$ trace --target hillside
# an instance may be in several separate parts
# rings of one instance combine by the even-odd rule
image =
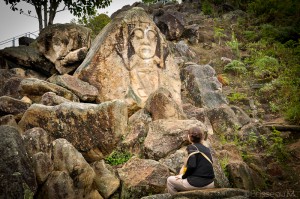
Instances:
[[[275,0],[268,4],[261,0],[249,1],[207,1],[200,2],[196,1],[183,1],[183,3],[151,4],[136,3],[130,6],[126,6],[112,15],[112,20],[98,33],[92,33],[90,29],[74,24],[58,24],[45,28],[34,42],[27,46],[7,48],[0,51],[0,125],[1,170],[0,197],[23,198],[131,198],[154,199],[215,197],[224,198],[279,198],[300,196],[300,95],[300,58],[298,1],[285,3]],[[188,143],[186,132],[195,125],[205,132],[205,144],[212,152],[216,189],[186,192],[171,197],[166,191],[166,178],[178,172],[187,154],[185,148]],[[7,185],[15,183],[14,190]]]

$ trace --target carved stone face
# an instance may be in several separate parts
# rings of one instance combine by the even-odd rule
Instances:
[[[131,33],[131,42],[134,49],[136,53],[140,58],[145,59],[150,59],[154,57],[156,49],[157,43],[157,32],[149,27],[145,28],[147,29],[140,28],[142,27],[138,27],[134,29],[133,29]]]

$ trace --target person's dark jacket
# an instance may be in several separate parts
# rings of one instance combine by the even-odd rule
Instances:
[[[212,164],[202,155],[202,154],[198,153],[189,157],[187,164],[187,169],[185,173],[182,177],[183,179],[187,179],[190,185],[191,185],[195,187],[202,187],[207,185],[213,182],[215,176],[214,173]],[[193,145],[189,145],[187,148],[188,154],[189,154],[198,150],[194,147],[197,147],[199,151],[203,152],[211,161],[212,163],[212,157],[209,148],[206,147],[200,143],[197,143]]]

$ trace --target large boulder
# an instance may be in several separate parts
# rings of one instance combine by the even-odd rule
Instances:
[[[208,116],[213,128],[214,132],[219,135],[224,135],[229,139],[233,138],[239,132],[237,131],[241,129],[242,125],[233,110],[227,105],[223,105],[217,108],[214,108],[208,111]]]
[[[33,196],[37,189],[37,185],[34,171],[31,165],[28,157],[21,137],[17,129],[10,126],[4,125],[0,127],[0,183],[0,198],[25,198],[25,196]]]
[[[51,198],[60,199],[67,198],[74,199],[72,198],[102,199],[102,197],[94,187],[93,185],[96,174],[90,165],[86,162],[81,153],[78,152],[67,140],[63,139],[58,139],[53,142],[52,153],[52,157],[54,168],[55,169],[51,172],[46,181],[42,186],[38,194],[37,198]]]
[[[199,121],[195,120],[158,120],[149,124],[149,130],[146,138],[144,142],[145,152],[146,156],[152,159],[158,160],[177,150],[187,142],[187,132],[190,128],[198,126],[203,132],[207,132],[206,126]]]
[[[209,65],[202,65],[192,64],[185,67],[181,72],[181,79],[183,83],[184,87],[187,92],[189,97],[193,100],[194,104],[199,107],[215,108],[228,103],[225,97],[222,93],[222,86],[215,75],[215,70]]]
[[[265,187],[265,183],[264,178],[255,171],[250,168],[245,162],[232,162],[234,163],[229,163],[226,167],[227,170],[229,175],[229,179],[232,184],[233,187],[249,190],[264,189]]]
[[[0,116],[7,115],[11,114],[17,116],[15,117],[20,119],[25,111],[29,108],[31,104],[29,104],[20,100],[10,97],[6,96],[2,96],[1,98],[0,96]]]
[[[171,198],[174,199],[181,199],[185,198],[192,199],[213,199],[220,198],[229,199],[245,199],[249,198],[249,191],[243,190],[244,189],[225,188],[219,188],[215,189],[210,189],[196,190],[184,192],[180,192],[175,195]]]
[[[150,113],[153,120],[153,121],[161,119],[186,119],[186,117],[182,109],[173,99],[171,92],[164,88],[159,88],[159,89],[151,94],[150,95],[146,102],[145,109]]]
[[[159,28],[161,32],[165,35],[168,40],[174,40],[180,38],[184,30],[185,22],[183,14],[179,12],[173,10],[169,11],[170,10],[166,10],[158,9],[154,14],[153,19],[155,23]]]
[[[51,158],[52,140],[53,140],[47,132],[41,128],[37,127],[38,128],[33,128],[28,130],[23,133],[23,137],[24,143],[27,153],[34,168],[38,185],[43,184],[48,177],[50,173],[54,170],[53,162]]]
[[[22,96],[17,88],[19,87],[20,83],[24,78],[35,77],[41,79],[45,79],[45,76],[44,76],[33,71],[28,69],[26,70],[19,68],[13,68],[11,69],[0,69],[0,96],[9,96],[18,99],[20,99],[24,96]]]
[[[95,180],[94,179],[98,191],[105,199],[109,198],[119,187],[120,185],[120,181],[115,172],[111,166],[106,164],[105,163],[102,159],[101,161],[97,161],[91,164],[91,166],[95,172],[96,175]]]
[[[133,158],[126,163],[122,168],[118,169],[118,173],[120,177],[122,184],[121,198],[127,199],[134,198],[140,198],[149,194],[149,193],[153,194],[160,193],[164,191],[166,187],[166,180],[169,175],[169,171],[167,167],[154,160],[146,159]]]
[[[85,57],[88,50],[90,46],[91,41],[90,34],[91,30],[82,26],[74,24],[53,24],[55,25],[48,26],[41,31],[37,40],[37,47],[40,53],[44,55],[48,60],[55,64],[55,67],[60,74],[68,73],[74,70],[78,66],[78,62],[81,62]]]
[[[99,93],[96,87],[93,86],[88,83],[81,80],[73,76],[67,74],[63,74],[65,75],[61,75],[53,76],[47,80],[50,82],[56,84],[65,88],[71,91],[75,94],[81,99],[79,100],[90,102],[94,101]]]
[[[42,95],[40,103],[44,105],[51,106],[53,106],[61,104],[65,102],[71,102],[71,101],[65,98],[60,96],[53,92],[48,92]]]
[[[47,106],[39,104],[33,104],[25,113],[18,125],[24,130],[27,130],[36,127],[41,127],[51,134],[52,137],[57,138],[65,138],[70,142],[80,151],[85,152],[98,147],[103,154],[110,154],[125,133],[125,131],[127,124],[127,108],[124,102],[116,100],[117,101],[108,102],[100,104],[89,104],[70,102],[65,103],[55,106]]]
[[[22,67],[27,69],[31,69],[39,72],[43,74],[48,76],[54,74],[56,70],[55,69],[54,64],[53,64],[44,57],[36,48],[29,46],[19,46],[17,47],[12,47],[6,48],[0,51],[0,62],[3,62],[7,69],[8,68],[18,68]]]
[[[148,125],[152,120],[151,116],[145,109],[141,109],[135,113],[130,117],[129,116],[128,125],[128,132],[123,141],[122,139],[121,147],[131,152],[132,154],[141,155],[143,154],[143,141],[144,141],[148,131]]]
[[[181,86],[179,75],[179,70],[171,54],[166,41],[162,34],[153,21],[142,8],[133,8],[127,11],[119,13],[99,34],[95,39],[85,59],[75,72],[74,75],[96,87],[99,91],[96,101],[99,102],[109,101],[115,99],[126,99],[128,106],[132,107],[137,106],[142,108],[149,95],[160,87],[164,87],[169,90],[177,103],[181,104],[180,90]]]
[[[20,91],[22,94],[27,96],[32,100],[37,103],[41,101],[41,97],[44,93],[49,92],[53,92],[60,96],[61,96],[67,99],[75,102],[79,102],[79,98],[74,94],[70,91],[62,87],[52,83],[34,78],[25,78],[20,84]]]

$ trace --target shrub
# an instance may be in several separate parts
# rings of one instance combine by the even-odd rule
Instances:
[[[262,78],[271,77],[273,78],[278,76],[279,68],[280,66],[278,60],[272,57],[268,56],[263,56],[255,61],[254,64],[254,73],[255,77]]]
[[[240,61],[236,60],[234,60],[231,62],[226,65],[225,64],[224,71],[227,72],[233,72],[235,74],[243,74],[247,72],[247,70],[244,63]]]
[[[230,102],[236,102],[241,101],[247,98],[247,95],[243,93],[235,92],[237,93],[233,93],[226,97],[228,98]]]
[[[117,151],[113,151],[109,156],[105,158],[105,161],[106,163],[114,166],[115,165],[119,165],[124,163],[128,161],[132,156],[132,154],[128,152]]]

